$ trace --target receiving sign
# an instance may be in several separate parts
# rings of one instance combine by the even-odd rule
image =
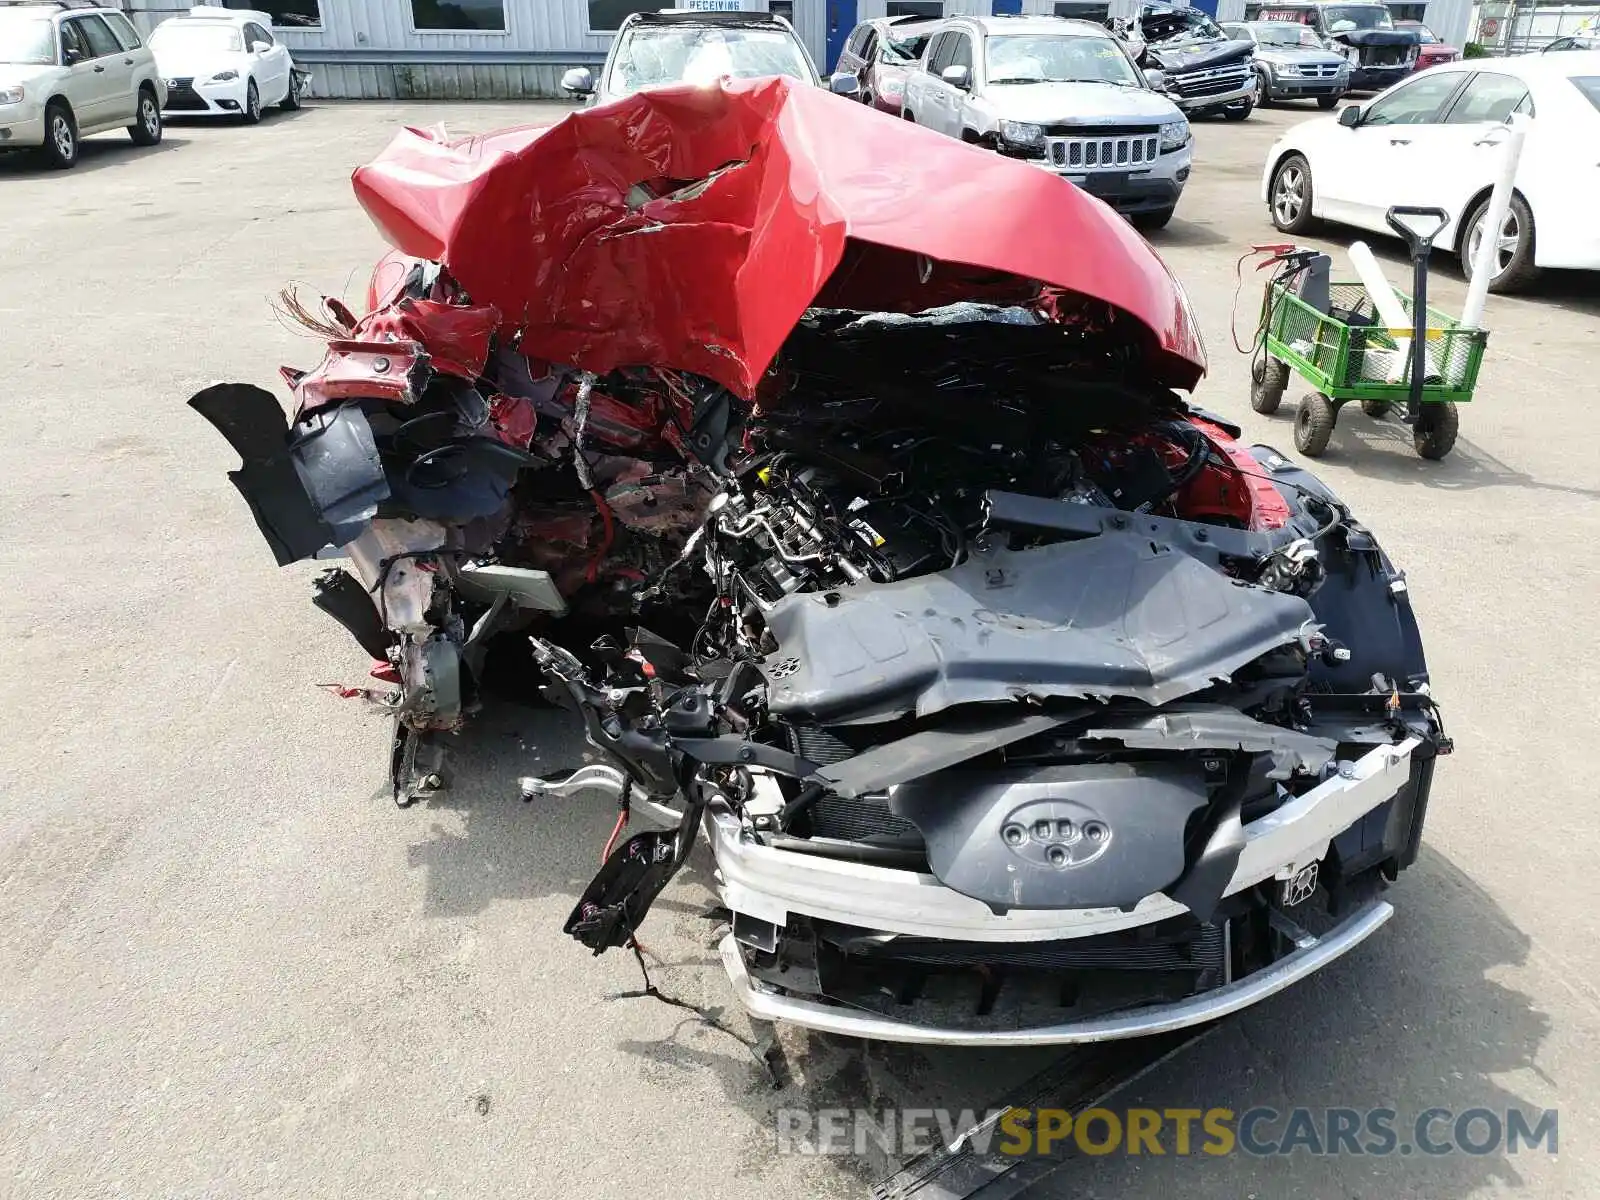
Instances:
[[[742,7],[742,0],[680,0],[676,7],[683,9],[701,11],[740,11]]]

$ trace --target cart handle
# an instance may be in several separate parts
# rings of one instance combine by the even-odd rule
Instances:
[[[1386,222],[1407,243],[1411,255],[1414,259],[1431,251],[1433,240],[1449,222],[1450,214],[1438,206],[1390,206],[1385,213]],[[1438,224],[1425,234],[1420,233],[1413,227],[1400,220],[1401,216],[1434,217]]]

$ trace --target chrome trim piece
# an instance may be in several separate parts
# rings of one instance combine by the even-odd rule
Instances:
[[[970,1030],[918,1025],[821,1002],[785,996],[761,988],[750,979],[731,933],[722,940],[720,952],[737,996],[754,1018],[783,1021],[834,1034],[887,1041],[956,1046],[1030,1046],[1100,1042],[1153,1035],[1202,1024],[1239,1011],[1285,989],[1353,949],[1389,920],[1395,911],[1390,903],[1376,899],[1361,907],[1323,937],[1298,940],[1297,949],[1256,972],[1193,997],[1108,1016],[1098,1016],[1064,1024],[1023,1029]]]

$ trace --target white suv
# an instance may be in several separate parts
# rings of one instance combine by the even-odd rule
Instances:
[[[118,127],[126,128],[136,145],[156,145],[162,137],[161,109],[166,99],[165,83],[158,74],[153,54],[122,12],[75,2],[13,4],[0,0],[0,150],[35,148],[56,168],[70,168],[77,162],[80,137]]]

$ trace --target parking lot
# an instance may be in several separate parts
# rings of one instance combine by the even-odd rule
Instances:
[[[525,807],[513,779],[579,760],[580,738],[549,711],[499,708],[463,736],[449,793],[402,812],[382,792],[388,725],[317,686],[356,679],[366,666],[342,629],[308,610],[310,563],[279,571],[224,474],[238,461],[184,400],[214,379],[274,384],[279,364],[314,365],[322,348],[272,309],[286,283],[359,305],[382,240],[352,200],[347,177],[403,123],[470,131],[558,116],[559,105],[316,104],[250,128],[173,123],[154,151],[115,135],[90,139],[70,175],[0,157],[0,300],[7,452],[0,480],[1,633],[8,685],[0,693],[0,1170],[15,1196],[484,1195],[796,1197],[865,1195],[887,1163],[777,1155],[774,1111],[792,1106],[987,1106],[1048,1062],[1046,1052],[951,1052],[784,1033],[789,1076],[775,1091],[734,1039],[651,999],[607,999],[640,983],[626,954],[592,959],[560,931],[613,820],[603,804]],[[1157,1108],[1560,1109],[1560,1155],[1105,1157],[1074,1162],[1043,1194],[1136,1198],[1590,1196],[1600,1163],[1600,924],[1589,867],[1600,846],[1593,771],[1600,772],[1594,631],[1600,627],[1600,472],[1591,407],[1600,366],[1600,291],[1593,276],[1552,279],[1535,297],[1489,300],[1490,351],[1455,454],[1440,464],[1416,458],[1407,428],[1346,410],[1320,471],[1407,571],[1456,755],[1440,764],[1422,857],[1390,893],[1400,911],[1386,929],[1321,975],[1231,1020],[1199,1047],[1141,1080],[1124,1100]],[[1275,418],[1249,411],[1247,361],[1230,339],[1238,257],[1275,235],[1258,196],[1260,165],[1275,132],[1313,112],[1272,108],[1241,124],[1199,124],[1195,172],[1173,224],[1152,240],[1190,293],[1212,360],[1197,401],[1287,450],[1297,388]],[[714,948],[708,873],[689,869],[664,894],[644,931],[663,991],[714,1009],[744,1032]],[[1435,303],[1458,312],[1465,289],[1453,260],[1436,261]],[[1261,277],[1248,276],[1237,313],[1248,341]],[[1393,281],[1408,277],[1397,245],[1378,247]]]

